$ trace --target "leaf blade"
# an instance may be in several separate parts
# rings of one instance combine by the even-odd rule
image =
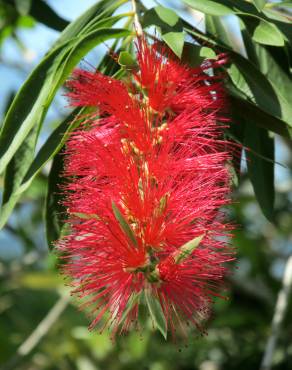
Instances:
[[[148,286],[145,290],[145,298],[146,302],[152,321],[154,325],[160,332],[163,336],[166,341],[167,338],[167,322],[160,303],[158,299],[159,298],[154,297],[149,287]]]
[[[137,239],[136,238],[130,226],[127,221],[122,214],[117,206],[113,200],[112,202],[112,208],[114,215],[120,226],[122,230],[129,239],[129,241],[130,239],[136,248],[138,245]]]
[[[285,45],[285,40],[281,32],[277,27],[276,25],[270,22],[265,21],[261,20],[254,30],[252,38],[254,41],[260,43],[260,44],[276,46],[280,47]]]
[[[248,124],[245,126],[245,136],[244,143],[247,148],[251,148],[252,151],[246,150],[248,173],[252,183],[256,197],[263,213],[270,222],[274,222],[274,201],[275,197],[274,180],[274,140],[270,138],[268,132],[261,128]],[[264,160],[262,157],[268,157],[269,161]],[[257,152],[260,156],[256,155]]]

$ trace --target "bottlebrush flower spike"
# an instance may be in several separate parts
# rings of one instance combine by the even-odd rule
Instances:
[[[231,226],[225,224],[221,206],[229,204],[230,180],[227,163],[231,158],[229,151],[229,143],[222,139],[222,131],[226,126],[224,93],[219,77],[205,72],[211,68],[215,68],[223,62],[225,57],[207,61],[198,68],[190,68],[172,57],[166,51],[139,38],[137,45],[138,69],[133,70],[131,76],[122,82],[95,72],[76,70],[68,85],[72,106],[89,106],[95,108],[92,116],[84,127],[73,133],[67,145],[64,176],[68,179],[64,204],[68,208],[70,233],[58,242],[58,247],[64,254],[65,262],[63,266],[64,273],[71,277],[74,294],[85,300],[85,306],[91,307],[93,319],[92,328],[98,324],[112,328],[113,335],[129,330],[131,326],[139,327],[138,318],[140,305],[146,302],[153,322],[164,335],[169,331],[173,334],[178,326],[184,328],[184,323],[191,323],[201,329],[203,320],[208,318],[212,297],[218,296],[226,269],[225,263],[234,258],[228,244],[228,234]]]

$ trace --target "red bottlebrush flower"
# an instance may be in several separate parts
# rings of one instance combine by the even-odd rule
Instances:
[[[207,61],[198,68],[189,68],[155,46],[149,46],[142,38],[138,40],[137,50],[138,70],[133,71],[133,76],[124,82],[100,74],[77,70],[68,84],[70,90],[68,94],[74,106],[88,106],[96,108],[89,125],[73,133],[67,145],[65,175],[68,179],[65,204],[68,210],[71,232],[58,243],[59,249],[65,253],[66,263],[63,268],[64,272],[72,278],[73,292],[86,300],[86,305],[92,307],[93,327],[103,319],[104,326],[111,327],[114,333],[126,331],[137,322],[140,304],[145,302],[154,321],[160,321],[159,329],[164,332],[170,331],[174,333],[177,324],[189,322],[200,328],[203,319],[207,317],[212,297],[217,296],[226,270],[225,263],[233,258],[227,241],[229,226],[225,224],[221,206],[229,204],[230,180],[227,163],[230,159],[229,143],[222,139],[222,130],[226,125],[224,92],[219,78],[206,72],[220,64],[222,59]]]

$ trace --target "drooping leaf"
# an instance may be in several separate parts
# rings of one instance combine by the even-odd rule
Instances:
[[[286,64],[283,70],[283,64],[279,65],[279,58],[274,59],[275,53],[282,49],[274,46],[271,53],[269,47],[253,43],[251,38],[244,25],[242,23],[242,34],[245,47],[250,61],[258,67],[261,72],[270,82],[274,86],[280,97],[283,96],[288,105],[292,105],[292,100],[290,92],[292,84],[292,80],[289,74],[285,70]],[[245,109],[247,109],[247,114],[252,113],[257,118],[257,122],[261,123],[263,128],[264,127],[288,138],[291,134],[290,130],[283,121],[275,117],[273,118],[270,114],[266,114],[252,104],[248,106],[247,102]],[[244,89],[244,84],[248,86],[241,73],[237,70],[238,74],[242,80],[241,86],[237,85],[242,92]],[[250,88],[246,95],[252,98],[252,93]],[[283,54],[281,54],[281,62],[283,62]],[[237,106],[236,101],[234,104]]]
[[[34,18],[39,22],[45,24],[45,25],[58,31],[62,31],[64,29],[68,26],[69,22],[60,17],[45,1],[41,0],[33,0],[30,7],[29,11],[30,15]]]
[[[37,67],[33,71],[18,93],[8,112],[1,131],[0,142],[0,174],[30,131],[33,125],[41,125],[50,104],[57,90],[64,81],[74,66],[92,47],[105,40],[110,38],[121,37],[128,35],[130,31],[108,29],[96,30],[87,34],[80,38],[75,37],[80,33],[85,31],[80,27],[93,18],[100,9],[100,6],[95,6],[69,25],[61,35],[58,41]],[[96,16],[95,22],[99,20],[99,16]],[[118,5],[111,9],[112,12]]]
[[[258,127],[250,122],[245,126],[245,136],[244,143],[246,147],[252,149],[246,151],[248,172],[250,178],[252,183],[257,200],[266,218],[272,222],[274,221],[274,201],[275,197],[274,180],[274,139],[270,137],[267,130]],[[269,161],[264,159],[268,157]]]
[[[81,109],[75,109],[69,116],[64,119],[58,127],[54,130],[46,141],[40,149],[35,158],[31,164],[24,177],[21,183],[21,187],[17,192],[23,192],[45,164],[61,149],[64,144],[70,133],[74,128],[78,126],[80,121],[77,119],[74,120],[80,110]]]
[[[90,33],[79,39],[72,49],[65,51],[54,60],[55,64],[54,68],[48,65],[48,60],[46,60],[45,66],[48,71],[43,86],[39,86],[40,82],[37,78],[43,76],[36,72],[22,88],[18,94],[8,113],[0,138],[0,144],[3,144],[0,150],[3,154],[0,161],[2,171],[8,162],[21,146],[25,140],[32,127],[35,127],[38,132],[48,108],[57,90],[61,85],[78,62],[92,47],[108,38],[117,37],[122,37],[129,34],[128,30],[110,29],[102,29]],[[29,89],[34,89],[36,85],[40,88],[40,93],[35,102],[31,100],[31,96],[35,94],[30,94]],[[21,172],[23,176],[32,163],[26,160],[25,164],[22,160],[22,168]],[[32,158],[35,149],[31,145],[28,149],[32,152],[28,155]],[[19,191],[14,189],[18,196],[25,187],[24,185]],[[28,114],[21,125],[21,120],[16,120],[24,116]],[[7,210],[12,210],[16,197]],[[29,104],[33,104],[32,110],[28,111]],[[18,174],[14,173],[13,175],[19,178]],[[6,212],[5,218],[8,218],[8,212]],[[29,103],[25,106],[28,99]],[[24,143],[27,151],[28,148]],[[38,68],[37,72],[41,72]]]
[[[54,158],[48,179],[48,184],[46,200],[45,205],[45,217],[46,235],[47,241],[49,248],[53,248],[53,243],[61,236],[64,229],[65,221],[67,217],[66,214],[66,210],[62,203],[63,196],[62,195],[60,186],[65,182],[64,178],[61,176],[64,169],[64,154],[61,150]]]
[[[292,127],[292,109],[291,105],[283,95],[277,86],[273,83],[252,63],[247,59],[218,41],[215,37],[207,36],[195,30],[187,28],[185,29],[190,35],[194,35],[195,38],[202,42],[207,42],[220,50],[229,54],[230,59],[235,65],[237,72],[241,74],[241,79],[236,79],[239,83],[239,85],[235,85],[238,89],[244,88],[243,94],[247,94],[249,90],[251,94],[247,96],[265,112],[282,120]]]
[[[232,39],[226,29],[221,18],[217,16],[205,15],[205,20],[206,32],[215,35],[226,45],[227,45],[232,48],[234,43],[233,43]]]
[[[6,169],[4,177],[4,185],[2,202],[1,206],[0,221],[0,229],[4,226],[8,219],[13,209],[19,198],[17,191],[21,183],[27,169],[27,166],[31,163],[38,134],[37,125],[31,131],[24,141],[21,146],[14,155],[10,161]]]
[[[149,288],[145,288],[145,298],[147,306],[149,310],[150,316],[155,327],[158,329],[165,339],[167,339],[167,322],[160,303],[157,297],[155,297]]]
[[[229,97],[231,107],[233,112],[238,116],[238,120],[241,124],[246,119],[247,124],[251,124],[255,123],[257,126],[273,132],[284,137],[291,138],[292,134],[287,126],[285,122],[267,113],[259,108],[258,106],[246,99],[242,99],[238,97],[234,96]]]
[[[80,34],[85,34],[87,31],[87,27],[90,27],[92,24],[112,15],[115,10],[121,5],[127,1],[125,0],[101,0],[88,9],[80,16],[76,20],[72,22],[66,27],[57,40],[54,44],[52,48],[59,46],[65,42],[67,42],[73,39]]]

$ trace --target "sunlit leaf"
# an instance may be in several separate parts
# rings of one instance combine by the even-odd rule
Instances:
[[[255,29],[252,37],[254,41],[258,42],[259,43],[267,45],[280,46],[284,46],[285,42],[284,38],[282,34],[277,27],[277,26],[270,22],[264,21],[260,21],[258,25]]]

